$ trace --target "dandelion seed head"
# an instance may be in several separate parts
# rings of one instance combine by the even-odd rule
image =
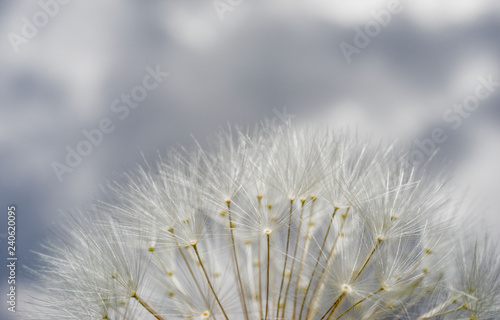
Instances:
[[[348,132],[296,127],[290,124],[275,129],[265,123],[254,130],[225,129],[204,149],[199,142],[194,150],[173,151],[153,165],[147,164],[128,174],[126,183],[109,183],[106,189],[109,200],[90,205],[72,214],[72,218],[57,230],[59,237],[46,245],[46,252],[40,254],[42,265],[36,273],[41,280],[46,299],[38,303],[33,319],[246,319],[343,319],[419,319],[500,319],[500,263],[498,251],[487,241],[471,246],[464,239],[464,226],[456,227],[456,210],[465,210],[452,198],[456,192],[445,173],[431,174],[426,168],[409,165],[407,152],[397,143],[379,141]]]

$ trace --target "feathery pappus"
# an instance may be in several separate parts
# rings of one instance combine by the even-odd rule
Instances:
[[[58,239],[50,239],[40,257],[42,266],[36,270],[45,297],[34,303],[30,317],[34,319],[124,320],[147,319],[165,320],[178,319],[250,320],[293,319],[301,320],[396,319],[418,320],[431,319],[500,319],[500,262],[498,249],[487,240],[470,241],[453,220],[459,205],[453,196],[455,191],[447,174],[430,173],[426,166],[411,166],[407,151],[396,143],[378,141],[345,131],[335,131],[296,127],[290,124],[275,129],[263,124],[254,130],[224,129],[205,149],[198,145],[194,150],[172,150],[154,165],[146,165],[127,175],[125,183],[109,183],[106,188],[109,200],[96,202],[71,214],[72,219],[58,229]]]

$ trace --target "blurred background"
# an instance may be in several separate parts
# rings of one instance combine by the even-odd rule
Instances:
[[[490,211],[471,210],[470,215],[485,222],[497,236],[500,214],[500,2],[493,0],[432,0],[398,1],[391,0],[285,1],[234,0],[196,1],[64,0],[16,1],[0,0],[0,196],[1,202],[0,240],[3,260],[7,262],[7,205],[17,205],[17,299],[33,284],[22,266],[37,267],[33,252],[52,235],[48,230],[59,222],[58,212],[71,210],[100,195],[100,186],[107,180],[118,180],[144,158],[150,159],[176,145],[193,146],[193,137],[203,141],[228,124],[253,125],[266,118],[278,125],[288,119],[299,124],[336,127],[352,126],[373,134],[413,143],[415,162],[424,161],[438,147],[446,157],[459,182],[471,188]],[[7,267],[1,267],[0,289],[4,298],[7,293]],[[0,318],[11,319],[6,303],[2,303]]]

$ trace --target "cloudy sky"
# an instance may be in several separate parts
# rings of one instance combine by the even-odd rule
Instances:
[[[0,0],[0,198],[6,217],[8,205],[17,205],[17,253],[21,264],[36,267],[31,250],[38,250],[62,216],[58,212],[71,210],[100,195],[100,187],[107,180],[119,180],[124,171],[132,170],[144,157],[148,160],[176,145],[191,146],[194,137],[202,141],[227,124],[252,125],[266,118],[279,123],[286,117],[299,124],[337,127],[352,126],[374,134],[416,143],[415,156],[425,156],[425,149],[440,148],[459,181],[474,190],[492,211],[470,213],[495,228],[500,221],[499,199],[500,175],[500,3],[494,0],[344,1],[311,0],[302,2],[253,0],[187,1],[72,0],[12,1]],[[0,221],[0,240],[6,257],[6,219]],[[26,272],[20,267],[18,271],[19,287],[29,287]],[[1,268],[0,290],[6,291],[6,269]]]

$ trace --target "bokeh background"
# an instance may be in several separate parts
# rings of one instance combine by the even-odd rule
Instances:
[[[429,141],[437,128],[447,136],[437,144],[459,182],[471,188],[480,200],[482,210],[470,210],[470,216],[485,223],[497,237],[500,218],[500,86],[491,84],[500,81],[500,2],[495,0],[431,0],[397,1],[388,0],[290,1],[231,0],[209,1],[54,0],[28,1],[0,0],[0,218],[1,257],[6,261],[7,253],[6,229],[7,205],[17,205],[18,299],[34,282],[22,266],[36,267],[33,251],[52,236],[49,230],[63,218],[58,212],[77,208],[90,199],[101,197],[100,186],[107,180],[116,180],[137,164],[177,145],[193,146],[193,136],[202,141],[227,124],[252,125],[266,118],[278,124],[288,119],[299,124],[338,127],[353,126],[361,130],[411,143]],[[53,168],[55,161],[66,165],[67,146],[74,149],[86,138],[81,131],[96,129],[105,117],[113,127],[72,172],[65,172],[60,180]],[[138,105],[119,112],[112,105],[114,100],[131,93],[148,73],[148,67],[170,73]],[[489,78],[491,91],[475,110],[460,113],[452,107],[466,101],[471,102],[478,86]],[[4,300],[7,288],[7,268],[0,267],[0,292]],[[6,312],[7,303],[1,302],[0,319],[17,319]],[[346,55],[342,48],[355,45],[356,39],[365,44]],[[373,34],[362,42],[360,32]],[[377,17],[385,18],[384,26],[377,22]]]

